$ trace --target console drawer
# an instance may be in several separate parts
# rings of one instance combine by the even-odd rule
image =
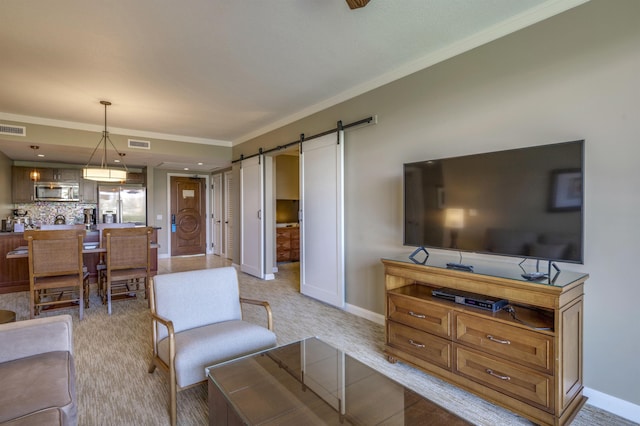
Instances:
[[[551,376],[486,355],[469,350],[456,344],[454,348],[455,352],[455,372],[470,379],[520,400],[539,407],[547,411],[551,411],[553,381]]]
[[[431,333],[450,338],[451,334],[450,327],[451,310],[444,307],[392,294],[388,294],[388,319]]]
[[[447,369],[451,370],[451,342],[438,337],[392,321],[387,321],[387,329],[388,345],[424,360]]]
[[[552,373],[553,359],[553,341],[552,337],[533,331],[500,323],[494,321],[460,313],[455,316],[456,321],[455,340],[477,348],[481,351],[491,353],[517,363],[543,370],[548,373]]]

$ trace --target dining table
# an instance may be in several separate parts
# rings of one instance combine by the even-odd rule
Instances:
[[[19,246],[13,250],[8,252],[6,256],[7,259],[28,258],[28,246]],[[106,248],[99,246],[99,243],[83,243],[83,254],[104,253],[106,252]],[[150,248],[154,248],[154,244],[152,244]],[[157,248],[158,244],[155,244],[155,248]]]
[[[98,265],[104,264],[103,256],[107,251],[106,247],[100,247],[99,242],[84,242],[82,251],[85,265],[89,274],[90,282],[97,282],[98,278]],[[6,253],[5,259],[9,262],[17,262],[26,261],[29,257],[28,246],[21,245]],[[28,278],[28,267],[26,263],[18,267],[21,269],[26,268],[26,271],[19,274],[22,278],[19,282],[15,282],[21,287],[14,287],[13,291],[19,291],[28,290],[29,281]],[[152,276],[157,274],[157,249],[161,246],[157,243],[151,243],[150,247],[152,251],[151,268],[151,272]]]

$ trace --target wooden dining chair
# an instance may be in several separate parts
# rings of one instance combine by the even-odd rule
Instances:
[[[136,227],[132,228],[103,228],[103,240],[106,246],[106,256],[105,289],[102,302],[108,305],[108,314],[112,313],[111,303],[113,298],[126,298],[144,290],[146,299],[148,294],[149,281],[151,277],[151,266],[150,247],[153,228],[149,227]]]
[[[83,320],[85,301],[88,297],[89,284],[88,280],[89,274],[83,269],[83,241],[86,230],[70,230],[29,230],[24,232],[24,237],[28,244],[28,254],[30,289],[30,318],[33,318],[45,309],[64,308],[79,306],[79,318]]]
[[[105,257],[103,253],[100,253],[98,265],[96,263],[97,283],[98,295],[105,300],[106,294],[106,268]],[[101,223],[96,225],[96,229],[99,233],[99,246],[102,248],[106,248],[106,241],[103,241],[103,230],[109,228],[131,228],[135,227],[135,223]]]

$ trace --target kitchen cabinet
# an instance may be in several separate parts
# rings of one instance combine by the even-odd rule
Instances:
[[[52,168],[37,168],[40,173],[40,182],[67,182],[76,183],[80,182],[81,178],[81,169]]]
[[[88,203],[98,203],[97,186],[97,182],[92,180],[82,179],[80,183],[80,196],[81,202]]]
[[[12,166],[12,203],[30,203],[34,201],[34,183],[30,178],[30,174],[33,168],[27,167]]]
[[[137,184],[144,185],[145,183],[145,174],[141,172],[127,172],[126,184]]]
[[[12,166],[12,203],[30,203],[34,201],[34,183],[31,179],[30,174],[35,168],[40,174],[39,182],[58,182],[81,183],[81,169],[52,168],[40,167],[32,167]],[[85,201],[88,202],[96,202],[96,195],[93,195],[93,201]]]
[[[296,227],[297,228],[291,228],[290,234],[291,244],[291,261],[299,261],[300,257],[300,232],[299,234],[300,229]]]
[[[26,246],[27,242],[24,240],[23,233],[0,233],[0,294],[29,290],[29,270],[27,258],[15,259],[6,259],[7,253],[20,246]]]
[[[300,252],[299,248],[300,246],[299,227],[282,227],[280,228],[276,228],[276,258],[277,262],[294,261],[298,261],[300,256]]]

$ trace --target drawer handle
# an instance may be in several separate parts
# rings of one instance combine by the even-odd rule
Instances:
[[[500,379],[506,381],[510,381],[510,377],[508,376],[504,376],[497,374],[492,370],[490,369],[486,369],[485,372],[492,376]]]
[[[504,340],[498,339],[490,335],[485,336],[490,340],[497,343],[503,344],[507,344],[508,345],[512,343],[508,340]]]
[[[414,346],[418,348],[423,348],[426,346],[423,344],[415,342],[411,339],[409,339],[409,343]]]
[[[417,318],[422,319],[426,318],[427,317],[423,314],[417,314],[412,311],[409,311],[408,313],[409,315]]]

